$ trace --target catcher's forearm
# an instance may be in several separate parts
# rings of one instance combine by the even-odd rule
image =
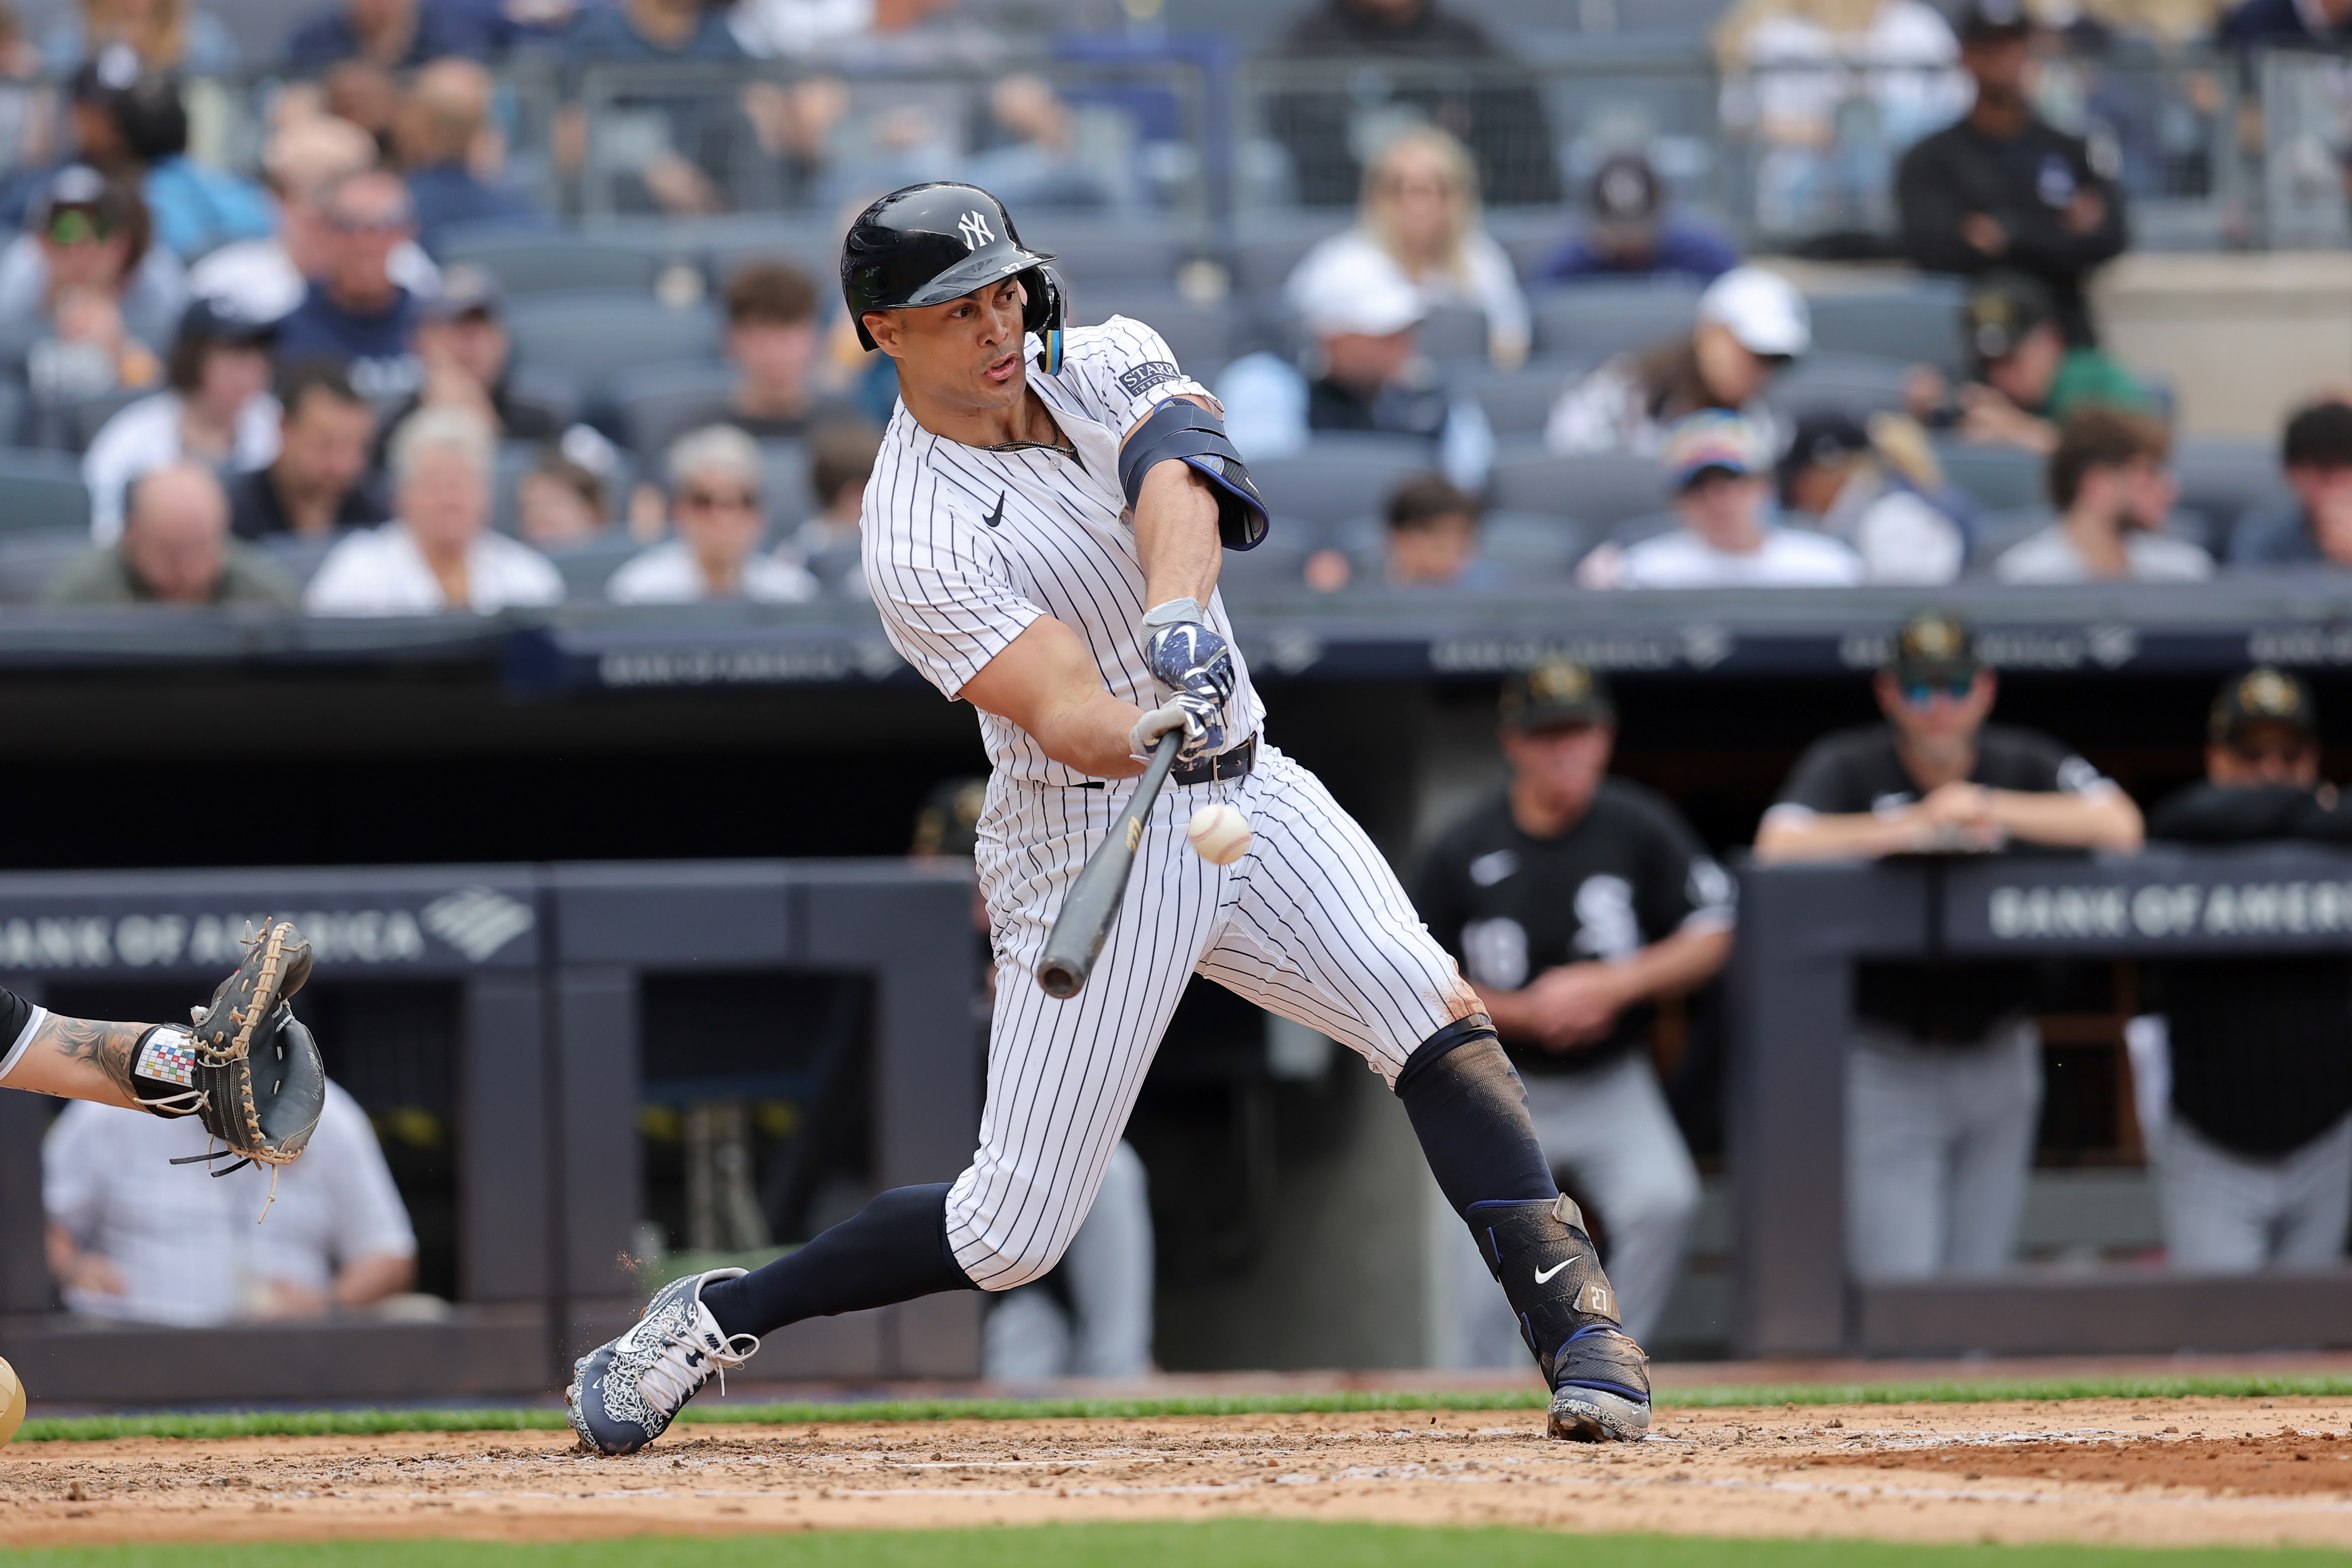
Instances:
[[[131,1067],[135,1045],[150,1026],[144,1024],[91,1020],[50,1014],[40,1022],[23,1056],[5,1079],[6,1088],[135,1109],[139,1099],[132,1086]]]

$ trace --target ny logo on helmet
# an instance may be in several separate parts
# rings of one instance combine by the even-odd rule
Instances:
[[[983,243],[993,243],[994,237],[983,215],[976,210],[966,213],[959,221],[958,226],[970,250],[977,250]]]

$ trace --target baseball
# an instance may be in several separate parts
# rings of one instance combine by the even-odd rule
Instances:
[[[23,1384],[6,1361],[0,1359],[0,1446],[5,1446],[19,1429],[26,1412],[26,1395]]]
[[[1232,805],[1220,803],[1202,806],[1192,816],[1188,827],[1187,839],[1194,851],[1213,864],[1228,865],[1241,858],[1250,847],[1254,836],[1248,818]]]

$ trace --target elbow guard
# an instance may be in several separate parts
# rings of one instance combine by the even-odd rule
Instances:
[[[1227,437],[1221,419],[1187,399],[1172,398],[1158,405],[1123,445],[1119,463],[1121,483],[1130,510],[1137,505],[1147,473],[1163,460],[1183,461],[1207,480],[1218,501],[1220,538],[1226,547],[1239,551],[1253,548],[1265,538],[1270,524],[1266,508],[1240,455]]]

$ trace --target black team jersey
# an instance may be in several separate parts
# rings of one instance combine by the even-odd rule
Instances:
[[[2144,965],[2145,1003],[2169,1021],[2173,1110],[2214,1143],[2241,1155],[2275,1159],[2318,1137],[2352,1109],[2352,959],[2337,953],[2172,961]],[[2228,845],[2289,840],[2352,843],[2352,809],[2322,800],[2314,791],[2284,786],[2223,787],[2208,784],[2193,786],[2162,803],[2149,816],[2149,837],[2189,844]]]
[[[1583,816],[1556,839],[1538,839],[1519,828],[1501,795],[1444,833],[1426,855],[1412,895],[1418,910],[1436,939],[1453,953],[1475,984],[1516,991],[1549,968],[1578,963],[1617,960],[1685,929],[1729,929],[1733,916],[1734,885],[1669,804],[1643,786],[1606,778]],[[1607,1037],[1563,1054],[1505,1037],[1504,1046],[1524,1073],[1563,1074],[1590,1071],[1644,1045],[1654,1009],[1644,1005],[1625,1010]]]
[[[1857,1020],[1927,1044],[1966,1045],[1979,1041],[2000,1019],[2030,1011],[2041,989],[2041,966],[2029,963],[1874,962],[1857,965],[1853,1008]],[[1832,734],[1806,751],[1784,784],[1771,814],[1842,815],[1891,812],[1916,804],[1923,794],[1900,760],[1894,727],[1883,723]],[[2084,793],[2114,788],[2090,763],[2053,739],[2030,731],[1987,724],[1979,732],[1970,782],[1986,787],[2028,793]]]

